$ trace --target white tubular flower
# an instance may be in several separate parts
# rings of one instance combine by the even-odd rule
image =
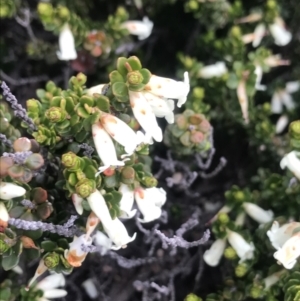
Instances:
[[[149,92],[143,92],[143,94],[146,99],[150,105],[156,117],[165,117],[165,118],[169,124],[175,123],[174,122],[174,114],[173,112],[175,107],[174,100],[172,99],[167,99],[159,97]]]
[[[280,54],[276,54],[278,55],[272,55],[268,57],[264,60],[264,62],[267,66],[272,67],[285,66],[290,65],[290,61],[288,60],[284,60],[282,59]]]
[[[92,279],[90,278],[86,280],[82,283],[82,286],[87,294],[90,298],[91,299],[96,299],[98,295],[99,294],[97,289]]]
[[[4,200],[8,200],[13,198],[23,196],[26,192],[26,190],[24,188],[12,183],[0,182],[0,199]]]
[[[264,24],[258,24],[255,29],[253,34],[254,36],[254,38],[252,42],[252,46],[256,48],[257,47],[259,46],[262,40],[262,39],[266,33],[266,28]]]
[[[289,119],[287,115],[282,115],[277,121],[275,130],[276,134],[278,134],[282,133],[289,123]]]
[[[154,201],[155,205],[161,208],[165,203],[167,198],[166,193],[166,191],[162,188],[153,187],[151,188],[146,188],[145,190],[148,198],[152,198]]]
[[[186,102],[188,93],[189,93],[190,89],[189,77],[188,72],[184,72],[184,81],[176,81],[168,78],[151,75],[149,82],[145,85],[145,91],[149,92],[161,98],[170,99],[178,99],[177,107],[180,107]]]
[[[198,77],[206,79],[210,79],[214,77],[220,77],[227,73],[228,71],[225,62],[217,62],[217,63],[210,65],[205,66],[199,70]]]
[[[246,124],[250,123],[249,122],[248,107],[248,98],[246,90],[246,81],[245,79],[241,79],[239,83],[237,89],[237,96],[240,104],[243,117]]]
[[[94,212],[91,212],[87,220],[86,227],[86,238],[90,237],[90,236],[92,233],[96,228],[100,221],[98,217],[96,216]]]
[[[287,30],[286,30],[284,22],[281,18],[276,18],[274,23],[269,26],[269,29],[275,41],[275,44],[279,46],[284,46],[288,44],[292,39],[292,33]]]
[[[95,190],[95,192],[91,193],[87,198],[89,204],[91,209],[100,220],[103,226],[106,224],[109,225],[112,220],[109,210],[107,206],[104,198],[100,192],[99,190]]]
[[[130,104],[133,111],[133,113],[135,117],[143,129],[144,129],[146,137],[151,137],[158,142],[161,142],[163,138],[162,131],[160,127],[158,126],[156,118],[150,105],[147,101],[143,94],[140,92],[134,92],[129,90]],[[129,138],[125,137],[123,137],[127,139]]]
[[[280,165],[281,168],[284,169],[287,167],[294,175],[294,176],[300,180],[300,160],[298,157],[299,154],[300,156],[300,153],[295,152],[297,151],[293,151],[283,156],[285,157],[281,160]]]
[[[254,73],[256,76],[255,89],[259,91],[264,91],[266,90],[266,86],[261,84],[262,79],[263,75],[263,70],[261,66],[257,65],[256,66]]]
[[[275,273],[274,273],[267,277],[263,280],[265,284],[265,289],[268,289],[279,281],[281,277],[285,272],[285,270],[280,270],[282,271],[279,271]]]
[[[251,23],[256,22],[262,19],[263,16],[261,12],[260,14],[259,12],[257,13],[253,13],[249,15],[236,20],[237,25],[238,24],[243,23]]]
[[[248,243],[241,235],[236,232],[229,230],[227,230],[227,237],[228,241],[230,244],[235,250],[237,254],[240,259],[240,262],[243,262],[254,257],[254,252],[255,248],[252,242]]]
[[[99,231],[98,230],[94,236],[93,235],[94,244],[101,247],[101,255],[105,255],[111,248],[112,247],[112,243],[111,239],[106,236],[103,232]]]
[[[61,298],[67,295],[67,291],[62,289],[57,289],[57,287],[61,287],[65,285],[65,279],[63,275],[61,273],[57,274],[56,273],[46,277],[37,284],[36,288],[42,290],[43,292],[43,296],[37,300],[40,301],[46,301],[49,299],[57,298]]]
[[[79,267],[85,259],[88,253],[84,251],[82,247],[87,247],[91,245],[92,243],[92,237],[87,237],[85,234],[78,237],[74,236],[73,241],[73,242],[69,244],[69,250],[65,250],[64,256],[70,265],[74,267]]]
[[[127,29],[128,30],[130,34],[138,36],[139,41],[140,40],[143,40],[149,37],[152,31],[153,27],[153,23],[149,18],[145,16],[142,21],[137,21],[139,20],[133,21],[127,21],[122,24],[122,27]]]
[[[263,209],[255,204],[247,202],[243,202],[243,207],[248,215],[253,219],[259,223],[262,224],[267,223],[273,220],[274,215],[273,211],[269,210],[267,211]]]
[[[156,205],[155,200],[153,197],[153,191],[149,191],[140,187],[136,189],[134,193],[136,202],[138,206],[139,210],[140,210],[144,217],[143,219],[138,218],[140,222],[145,223],[153,221],[157,219],[161,216],[162,211],[160,207]]]
[[[77,213],[80,215],[82,215],[83,211],[83,208],[82,203],[84,199],[77,194],[75,193],[73,193],[71,198]]]
[[[94,86],[92,87],[87,90],[87,94],[92,96],[94,93],[101,94],[102,94],[104,86],[106,86],[106,84],[100,84],[96,86]]]
[[[73,60],[77,58],[77,53],[75,47],[75,43],[73,34],[68,25],[69,24],[65,24],[60,33],[59,38],[59,45],[60,51],[57,51],[57,56],[59,60],[64,60],[68,61],[69,60]]]
[[[92,131],[93,139],[97,153],[101,160],[104,165],[104,166],[100,167],[99,169],[99,173],[103,172],[104,171],[108,168],[112,166],[124,166],[124,162],[117,159],[117,156],[114,144],[110,136],[107,132],[103,127],[100,122],[99,122],[92,125]]]
[[[105,231],[109,237],[112,241],[114,245],[112,245],[111,249],[114,250],[118,250],[121,248],[126,248],[128,243],[132,242],[136,237],[136,233],[134,233],[132,237],[129,236],[127,230],[122,222],[117,218],[113,219],[109,224],[103,224],[103,227]]]
[[[278,222],[274,221],[271,228],[267,233],[267,237],[268,236],[273,247],[277,250],[278,250],[293,236],[295,229],[300,228],[300,222],[293,222],[285,224],[281,227]]]
[[[297,259],[300,255],[300,232],[298,232],[288,239],[280,249],[274,253],[274,258],[278,260],[286,269],[292,269],[297,262]]]
[[[6,207],[3,202],[0,201],[0,229],[4,229],[7,228],[8,225],[9,215],[7,210]]]
[[[226,245],[226,240],[224,239],[218,239],[211,245],[210,249],[206,250],[203,256],[203,258],[206,263],[207,264],[214,267],[218,265],[223,255]]]
[[[132,208],[134,201],[134,191],[131,189],[130,189],[128,185],[121,183],[120,187],[119,188],[119,192],[122,193],[122,198],[120,202],[120,206],[121,214],[120,218],[124,218],[129,219],[133,217],[136,213],[137,210],[136,209],[132,210]]]
[[[42,275],[42,274],[48,270],[49,269],[45,266],[44,261],[44,259],[41,259],[38,266],[34,276],[30,281],[28,285],[28,287],[29,287],[35,282],[38,277]]]
[[[127,154],[131,155],[134,151],[140,142],[138,137],[134,130],[130,128],[127,124],[118,118],[110,114],[104,113],[103,112],[100,118],[101,122],[101,123],[108,134],[116,141],[124,147]]]

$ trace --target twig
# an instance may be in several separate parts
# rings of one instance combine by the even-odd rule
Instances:
[[[44,75],[32,77],[21,79],[16,80],[5,73],[4,71],[0,70],[0,77],[11,85],[15,86],[19,86],[36,83],[42,81],[46,81],[50,78],[46,75]]]

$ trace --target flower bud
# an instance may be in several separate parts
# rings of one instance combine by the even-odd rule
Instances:
[[[42,259],[44,259],[44,263],[45,265],[48,269],[52,269],[56,267],[59,264],[60,258],[58,254],[54,252],[50,252],[52,253],[47,253],[45,257]]]
[[[67,115],[66,111],[59,107],[52,107],[46,111],[45,114],[46,118],[51,122],[54,123],[58,123],[64,121],[66,119]]]
[[[49,17],[51,16],[53,12],[53,8],[52,4],[43,2],[39,2],[37,9],[39,14]]]
[[[142,83],[143,79],[143,76],[139,73],[141,72],[136,71],[132,71],[127,74],[127,79],[129,83],[129,84],[133,85],[137,85],[141,83]]]
[[[299,120],[292,122],[289,127],[289,134],[292,139],[295,139],[300,140],[300,120]]]
[[[40,106],[39,101],[35,99],[30,99],[26,101],[26,105],[28,112],[37,113],[38,113]]]
[[[230,260],[233,260],[237,258],[237,254],[235,250],[231,247],[227,247],[224,252],[224,257]]]
[[[219,213],[218,216],[218,220],[223,224],[227,224],[230,220],[230,219],[227,213]]]
[[[87,198],[95,189],[95,181],[91,180],[86,178],[87,179],[83,179],[78,182],[75,187],[76,191],[77,194],[83,198]]]
[[[22,243],[24,248],[31,248],[39,250],[37,249],[39,249],[35,244],[33,240],[29,237],[25,236],[21,236],[20,240],[21,240]]]
[[[190,136],[190,141],[195,144],[199,144],[203,142],[205,138],[203,133],[202,132],[194,131],[193,131]]]
[[[156,187],[157,185],[157,180],[153,177],[147,176],[142,179],[142,184],[144,184],[147,188]]]
[[[135,177],[135,171],[132,167],[128,166],[127,166],[123,168],[121,174],[121,180],[123,183],[128,185],[133,184]]]
[[[250,296],[254,299],[260,299],[262,297],[263,293],[263,289],[261,287],[253,286],[250,291]]]
[[[233,195],[235,200],[238,202],[243,202],[245,199],[245,195],[243,191],[235,191]]]
[[[242,263],[243,264],[239,264],[235,269],[235,275],[240,278],[244,276],[245,276],[246,272],[247,274],[248,269],[247,265]]]
[[[62,163],[67,169],[71,170],[75,170],[79,168],[79,160],[78,156],[74,153],[73,152],[69,152],[67,153],[62,155]]]

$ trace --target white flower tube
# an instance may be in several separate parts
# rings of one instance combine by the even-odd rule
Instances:
[[[42,275],[42,274],[48,270],[49,269],[45,266],[44,261],[44,259],[41,259],[35,273],[33,277],[30,281],[28,285],[29,288],[34,282],[35,282],[38,277]]]
[[[286,269],[292,269],[297,262],[297,259],[300,255],[300,232],[298,232],[288,239],[280,249],[274,253],[274,258],[278,260]]]
[[[255,89],[259,91],[264,91],[266,90],[266,86],[261,84],[262,79],[263,75],[263,70],[261,66],[260,65],[256,65],[254,73],[256,76]]]
[[[152,199],[154,200],[154,204],[159,207],[162,207],[165,203],[167,198],[166,193],[166,191],[162,188],[153,187],[151,188],[147,188],[145,189],[147,196],[147,198]]]
[[[117,159],[117,156],[114,144],[110,136],[107,132],[103,127],[100,122],[99,122],[92,125],[92,132],[94,144],[99,157],[104,165],[99,168],[99,173],[103,172],[104,171],[108,168],[112,166],[124,166],[124,162]]]
[[[128,185],[121,183],[120,187],[119,188],[119,192],[122,193],[122,197],[120,202],[120,206],[121,214],[120,218],[126,218],[130,219],[131,218],[135,215],[137,210],[136,209],[132,210],[132,208],[134,201],[134,191],[131,189],[130,189]]]
[[[147,191],[147,189],[144,189],[140,187],[136,189],[135,188],[134,196],[135,194],[135,199],[139,209],[143,215],[145,217],[142,219],[138,218],[140,222],[145,223],[153,221],[157,219],[161,216],[162,211],[160,207],[155,204],[155,199],[151,196],[153,195],[152,191]]]
[[[65,285],[65,279],[64,277],[61,273],[57,274],[56,273],[46,277],[37,284],[36,288],[39,289],[43,291],[43,296],[37,301],[42,301],[54,298],[61,298],[67,295],[67,291],[62,289],[57,289],[57,287],[60,287]]]
[[[134,233],[132,237],[129,236],[127,230],[122,222],[117,218],[113,220],[107,224],[108,223],[103,224],[103,227],[105,231],[109,237],[112,241],[114,245],[112,245],[111,249],[114,250],[118,250],[121,248],[126,248],[128,243],[132,242],[136,237],[136,233]]]
[[[289,123],[289,119],[287,115],[282,115],[277,121],[275,129],[276,134],[278,134],[282,133]]]
[[[249,122],[248,105],[248,98],[246,88],[246,81],[245,79],[241,79],[239,83],[237,89],[237,95],[240,105],[243,117],[246,124],[250,123]]]
[[[91,299],[96,299],[98,296],[99,295],[98,290],[95,284],[91,278],[90,278],[86,280],[82,283],[82,286],[87,294],[90,298]]]
[[[98,230],[94,236],[93,235],[94,244],[101,247],[101,252],[100,252],[102,256],[106,254],[111,248],[112,246],[112,242],[110,238],[106,236],[103,232],[99,231]]]
[[[254,38],[252,42],[252,46],[256,48],[257,47],[259,46],[263,38],[266,33],[266,29],[265,25],[261,23],[262,24],[258,24],[255,29],[253,35],[254,33]]]
[[[102,94],[104,86],[106,86],[106,84],[100,84],[96,86],[94,86],[92,87],[87,90],[87,94],[92,96],[94,93],[101,94]]]
[[[235,250],[237,254],[240,259],[240,262],[243,262],[254,257],[254,252],[255,248],[252,242],[248,243],[241,235],[236,232],[229,230],[227,230],[227,237],[228,241],[230,244]]]
[[[118,118],[110,114],[106,113],[102,113],[101,118],[100,116],[101,123],[109,135],[116,141],[124,147],[127,154],[131,155],[134,151],[140,142],[138,137],[134,130],[130,128],[127,124]]]
[[[267,237],[268,236],[273,247],[277,250],[279,250],[285,243],[285,242],[293,236],[295,229],[300,228],[300,222],[293,222],[285,224],[281,227],[278,222],[274,221],[271,228],[267,233]]]
[[[77,213],[80,215],[82,215],[83,211],[83,208],[82,203],[84,199],[77,194],[75,193],[73,193],[71,198]]]
[[[106,224],[108,225],[112,220],[109,210],[107,206],[104,198],[100,192],[99,190],[96,190],[88,196],[87,199],[91,209],[100,220],[103,226]]]
[[[243,207],[248,215],[253,219],[259,223],[262,224],[272,221],[273,217],[274,217],[274,213],[270,210],[267,211],[263,209],[255,204],[247,202],[243,202]]]
[[[74,37],[71,30],[70,29],[68,24],[65,24],[60,33],[59,38],[59,45],[60,51],[57,51],[57,55],[59,59],[60,60],[64,60],[68,61],[69,60],[73,60],[77,58],[77,53],[75,48],[75,44]]]
[[[198,74],[198,77],[206,79],[210,79],[214,77],[220,77],[227,73],[228,72],[225,62],[217,62],[217,63],[210,65],[205,66],[201,68]]]
[[[90,237],[90,235],[91,235],[98,225],[100,221],[98,217],[97,217],[93,211],[92,211],[89,216],[86,223],[86,238]]]
[[[177,81],[168,78],[151,75],[149,82],[145,85],[145,91],[149,92],[161,98],[170,99],[178,99],[177,107],[180,107],[186,102],[188,93],[189,93],[190,89],[189,77],[188,72],[184,72],[184,81]]]
[[[64,255],[69,264],[74,267],[79,267],[85,259],[88,253],[84,250],[83,250],[82,246],[89,247],[92,243],[92,237],[87,237],[85,234],[78,237],[74,236],[73,241],[73,242],[69,244],[69,249],[65,251]]]
[[[300,160],[297,155],[299,155],[300,157],[300,153],[295,152],[297,151],[293,151],[283,156],[285,157],[281,160],[280,165],[281,168],[284,169],[287,167],[294,175],[294,176],[300,180]]]
[[[211,245],[210,249],[206,250],[203,256],[204,261],[210,266],[212,266],[214,267],[218,265],[223,255],[226,245],[226,239],[218,239]]]
[[[169,124],[175,123],[174,122],[174,114],[173,112],[175,107],[173,99],[167,99],[159,97],[149,92],[142,92],[144,96],[150,105],[156,117],[165,117],[165,118]]]
[[[24,188],[12,183],[2,182],[0,182],[0,199],[4,200],[8,200],[13,198],[23,196],[26,192],[26,190]]]
[[[282,270],[272,274],[264,279],[263,280],[265,284],[265,289],[268,289],[279,281],[282,275],[285,274],[286,271],[284,270]]]
[[[163,138],[162,131],[160,127],[158,126],[156,118],[150,105],[147,101],[143,94],[140,92],[134,92],[129,90],[130,104],[134,115],[137,120],[146,133],[146,137],[151,137],[158,142],[161,142]]]
[[[8,212],[4,203],[0,201],[0,229],[4,229],[7,228],[8,224],[9,216]]]
[[[149,37],[152,31],[153,27],[153,23],[149,18],[145,16],[142,21],[134,20],[136,21],[127,21],[122,24],[122,27],[127,29],[128,30],[130,34],[138,36],[139,41],[140,40],[143,40]]]
[[[275,22],[269,26],[270,31],[275,41],[275,44],[279,46],[284,46],[288,44],[292,39],[292,34],[287,30],[286,30],[284,22],[281,18],[276,18]]]

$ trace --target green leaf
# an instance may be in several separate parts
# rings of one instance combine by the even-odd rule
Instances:
[[[84,168],[83,172],[85,173],[85,174],[87,178],[91,179],[95,179],[95,174],[97,173],[97,169],[94,166],[88,165]]]
[[[144,68],[138,71],[142,74],[143,78],[143,84],[147,84],[149,81],[151,77],[151,72],[147,69]]]
[[[21,177],[24,173],[24,167],[19,165],[13,165],[12,167],[8,168],[7,172],[9,173],[7,174],[13,178],[16,178]]]
[[[81,107],[78,107],[76,111],[79,116],[83,118],[88,118],[90,115],[85,108]]]
[[[5,271],[6,271],[10,270],[16,266],[17,266],[17,265],[19,261],[19,256],[15,255],[17,254],[13,254],[5,258],[3,254],[2,266]]]
[[[116,70],[112,71],[109,75],[111,85],[112,84],[119,82],[125,82],[125,81],[122,75]]]
[[[46,91],[43,89],[37,89],[36,94],[39,99],[41,99],[45,97],[45,95]]]
[[[104,177],[104,183],[107,188],[112,188],[116,187],[118,183],[117,178],[115,173],[114,175],[107,177],[108,176]]]
[[[137,85],[129,85],[128,89],[131,91],[138,92],[143,91],[145,87],[145,84],[141,83]]]
[[[4,288],[6,287],[0,289],[0,291],[1,301],[9,301],[10,299],[11,293],[11,289],[8,287]]]
[[[50,107],[60,107],[61,102],[62,98],[61,96],[56,96],[52,98],[50,102]]]
[[[72,127],[80,122],[80,117],[77,115],[73,115],[70,120],[70,123]]]
[[[75,135],[75,137],[76,141],[80,143],[84,142],[87,137],[90,133],[83,130],[81,131]]]
[[[117,82],[112,85],[112,91],[113,95],[117,98],[117,100],[121,102],[125,102],[129,101],[128,88],[126,84],[122,82]]]
[[[17,206],[13,208],[9,211],[9,216],[12,218],[18,218],[25,212],[26,208],[22,206]]]
[[[65,98],[66,102],[66,106],[65,108],[68,113],[71,114],[75,111],[74,110],[75,105],[73,100],[72,97],[67,97]]]
[[[95,102],[97,107],[102,111],[110,113],[110,103],[109,98],[103,95],[99,94],[94,94]]]
[[[86,104],[90,106],[91,107],[95,106],[94,105],[94,100],[92,96],[84,95],[80,98],[79,102],[83,105]]]
[[[78,180],[75,173],[71,173],[68,178],[68,181],[70,185],[75,186],[78,181]]]
[[[57,244],[55,242],[51,241],[43,241],[41,244],[41,249],[43,249],[45,253],[46,252],[50,252],[54,251],[57,246]]]
[[[124,77],[126,77],[126,76],[128,72],[128,71],[125,66],[125,64],[127,61],[128,60],[124,57],[120,57],[119,59],[118,57],[117,64],[117,69],[120,74]]]
[[[134,70],[140,70],[142,67],[140,60],[139,61],[138,57],[134,56],[132,56],[128,58],[127,61],[131,67],[133,71]]]
[[[63,190],[63,188],[66,182],[65,180],[60,180],[55,183],[55,187],[60,190]]]

